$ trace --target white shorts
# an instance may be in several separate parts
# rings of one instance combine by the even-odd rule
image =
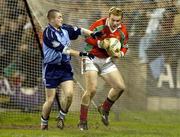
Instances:
[[[84,65],[84,69],[85,73],[87,71],[96,71],[101,75],[109,73],[113,71],[117,70],[117,66],[113,63],[110,57],[106,58],[101,58],[95,57],[94,59],[90,59],[87,57],[86,59],[85,57]]]

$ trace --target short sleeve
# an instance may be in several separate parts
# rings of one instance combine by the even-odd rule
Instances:
[[[81,35],[81,28],[75,27],[77,26],[74,27],[70,25],[64,24],[62,25],[62,29],[64,29],[68,31],[68,33],[70,40],[74,40],[78,38],[79,35]]]

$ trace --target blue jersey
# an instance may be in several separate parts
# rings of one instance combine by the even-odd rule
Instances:
[[[61,28],[58,29],[60,30],[55,29],[54,27],[49,24],[45,29],[43,35],[43,52],[44,56],[43,63],[46,64],[61,64],[61,62],[67,62],[71,60],[70,55],[68,55],[62,54],[63,49],[70,46],[70,40],[74,40],[78,38],[79,35],[81,35],[81,31],[80,28],[70,26],[70,25],[63,24]]]
[[[58,84],[64,81],[73,79],[73,75],[72,70],[70,63],[70,59],[71,59],[70,55],[63,54],[63,49],[69,47],[70,45],[71,40],[73,40],[77,39],[80,34],[81,36],[81,29],[76,27],[73,27],[69,25],[63,24],[62,27],[57,30],[52,26],[49,24],[45,29],[43,35],[43,52],[44,56],[43,63],[43,76],[44,82],[46,87],[50,87],[53,88],[58,86]]]

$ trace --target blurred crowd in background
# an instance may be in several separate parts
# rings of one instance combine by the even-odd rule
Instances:
[[[10,83],[11,87],[16,86],[14,87],[21,86],[30,87],[34,87],[37,83],[38,77],[40,77],[40,75],[41,71],[39,71],[40,65],[40,59],[39,55],[40,55],[38,48],[36,39],[26,10],[25,5],[23,0],[1,0],[0,3],[1,1],[0,7],[1,5],[0,22],[0,63],[1,61],[0,68],[0,76],[3,77],[7,78]]]

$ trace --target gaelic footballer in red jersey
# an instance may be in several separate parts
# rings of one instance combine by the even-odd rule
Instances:
[[[109,56],[106,51],[101,48],[101,45],[106,38],[112,38],[112,37],[116,38],[120,40],[122,46],[121,51],[122,52],[118,55],[120,56],[124,56],[127,51],[128,47],[128,33],[125,25],[121,23],[123,14],[121,10],[120,9],[114,10],[114,8],[111,8],[109,12],[109,17],[106,17],[98,20],[91,25],[89,29],[92,31],[101,31],[104,35],[100,38],[96,39],[90,38],[90,37],[86,39],[86,43],[87,42],[90,49],[90,53],[91,53],[100,58],[104,58]],[[105,43],[106,47],[108,43],[106,42],[105,42],[106,44]],[[116,16],[119,15],[121,16]]]
[[[98,110],[101,116],[101,120],[105,126],[109,126],[109,122],[108,117],[110,109],[116,100],[121,96],[125,89],[125,84],[120,72],[116,66],[112,61],[112,58],[115,57],[119,59],[125,55],[127,51],[128,47],[128,33],[126,28],[124,24],[122,24],[123,11],[120,9],[116,7],[111,7],[113,8],[110,8],[108,17],[103,18],[98,20],[91,25],[89,29],[94,32],[99,31],[103,33],[104,34],[100,37],[102,38],[93,39],[89,37],[87,39],[86,37],[87,47],[84,49],[94,55],[96,57],[92,60],[86,59],[85,64],[85,71],[84,69],[86,84],[86,90],[82,96],[80,112],[80,121],[78,125],[81,131],[82,130],[86,130],[88,129],[87,122],[88,110],[90,103],[96,92],[96,89],[98,84],[97,77],[100,75],[111,87],[111,88],[104,102],[98,108]],[[121,43],[121,47],[120,52],[114,53],[114,56],[108,56],[110,55],[106,52],[108,47],[110,46],[108,38],[118,38]]]

